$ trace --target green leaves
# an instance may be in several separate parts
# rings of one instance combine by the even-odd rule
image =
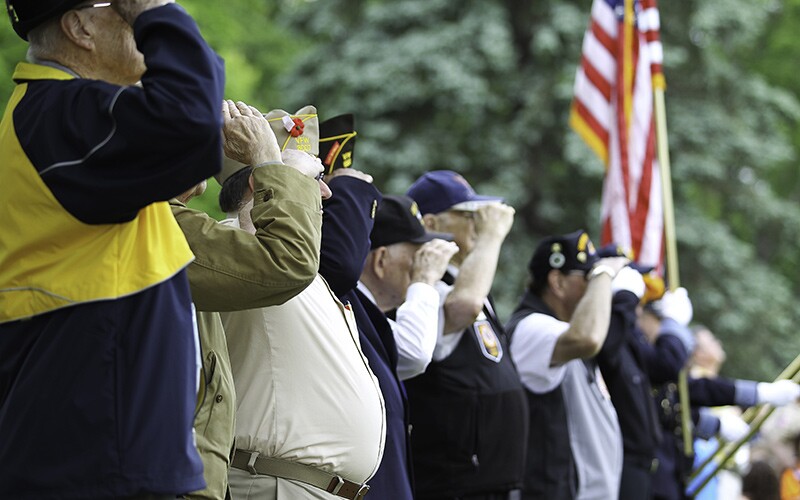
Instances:
[[[583,34],[588,25],[591,0],[542,0],[530,3],[510,0],[369,0],[285,1],[234,0],[222,3],[182,0],[211,44],[226,60],[229,98],[245,100],[265,110],[315,104],[322,119],[346,112],[355,112],[358,135],[355,166],[373,175],[377,186],[387,193],[402,193],[419,174],[432,169],[457,169],[482,193],[502,195],[517,209],[515,225],[505,244],[494,291],[503,317],[507,317],[527,279],[525,267],[537,241],[544,235],[585,228],[598,240],[603,167],[566,124]],[[800,236],[800,172],[795,166],[800,148],[800,83],[795,66],[800,56],[795,34],[800,26],[800,0],[720,0],[715,2],[661,2],[662,38],[664,44],[668,121],[682,284],[688,288],[695,305],[696,320],[709,325],[724,342],[729,355],[726,372],[730,375],[767,379],[778,373],[800,350],[800,341],[793,330],[800,318],[794,299],[800,289],[800,253],[795,249]],[[8,76],[26,49],[5,22],[0,29],[0,67]],[[217,200],[211,195],[197,202],[212,211]],[[7,76],[0,84],[1,95],[8,96],[12,84]]]

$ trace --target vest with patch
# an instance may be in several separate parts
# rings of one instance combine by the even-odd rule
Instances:
[[[617,498],[622,464],[622,440],[616,413],[609,399],[601,393],[596,379],[597,365],[595,361],[575,359],[565,364],[566,372],[562,383],[552,391],[540,395],[525,389],[530,408],[530,429],[523,498],[555,498],[562,499]],[[522,319],[534,313],[555,316],[539,297],[527,292],[514,312],[507,326],[510,336]]]
[[[504,330],[494,314],[489,300],[478,320],[466,330],[452,354],[440,362],[432,362],[423,374],[406,381],[410,407],[412,430],[411,439],[417,497],[456,496],[472,492],[503,492],[521,487],[527,437],[528,409],[521,383],[508,351],[508,344]]]

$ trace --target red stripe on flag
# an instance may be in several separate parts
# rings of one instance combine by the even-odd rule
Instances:
[[[651,120],[647,138],[647,145],[645,151],[645,156],[642,166],[642,176],[640,180],[636,206],[630,218],[631,236],[632,248],[636,257],[640,256],[645,235],[645,229],[648,215],[651,209],[650,204],[650,195],[653,170],[651,167],[654,161],[655,143],[655,125],[653,120]]]
[[[653,99],[653,84],[663,86],[661,51],[658,29],[658,14],[655,0],[592,0],[599,3],[592,12],[605,14],[610,11],[616,13],[623,11],[630,13],[631,3],[640,2],[639,9],[634,5],[634,12],[645,12],[641,20],[649,24],[642,30],[634,25],[631,37],[626,35],[624,20],[618,17],[617,36],[611,36],[601,28],[603,20],[591,18],[586,36],[594,37],[600,45],[594,42],[585,44],[580,63],[585,77],[580,87],[576,86],[572,112],[578,114],[584,140],[594,140],[601,135],[608,146],[605,154],[606,170],[603,197],[602,244],[613,242],[632,250],[638,259],[641,255],[648,260],[642,263],[663,268],[663,235],[662,206],[649,196],[659,196],[661,180],[656,170],[655,130],[652,104],[639,105]],[[602,94],[610,114],[606,116],[593,116],[589,109],[598,110],[592,99],[600,100]],[[607,51],[610,59],[595,53],[599,50]],[[613,61],[614,67],[600,67],[609,61]],[[601,75],[613,75],[614,81],[609,81]],[[600,155],[596,142],[592,149]]]
[[[607,147],[609,143],[609,134],[607,129],[600,123],[597,120],[589,110],[585,107],[581,101],[575,99],[574,104],[577,112],[590,128],[591,130]]]
[[[600,72],[595,67],[588,58],[584,55],[581,62],[584,72],[588,80],[599,90],[608,103],[611,101],[612,86]]]
[[[608,34],[602,27],[598,22],[592,21],[591,26],[591,31],[594,36],[600,43],[609,53],[613,55],[616,49],[615,46],[616,38]]]
[[[651,30],[644,33],[645,41],[650,42],[659,41],[660,37],[658,32],[653,30]]]
[[[629,199],[628,193],[629,181],[629,164],[628,135],[629,125],[625,111],[624,103],[632,96],[626,94],[626,85],[622,84],[625,80],[625,74],[626,66],[624,62],[625,46],[625,37],[620,35],[617,39],[617,48],[615,53],[617,54],[616,89],[616,110],[615,123],[618,131],[619,159],[622,178],[624,198],[625,200]],[[624,26],[624,22],[619,22],[619,32],[623,34]],[[602,242],[605,244],[611,242]]]

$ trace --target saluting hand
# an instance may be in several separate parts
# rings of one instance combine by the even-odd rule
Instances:
[[[508,205],[501,203],[492,203],[479,207],[475,214],[475,230],[478,237],[485,235],[489,235],[497,238],[504,239],[511,229],[515,212],[514,208]]]
[[[306,152],[292,149],[288,149],[282,152],[283,163],[297,170],[308,177],[317,178],[323,170],[323,166],[320,159]]]
[[[442,278],[452,257],[458,252],[459,248],[455,243],[439,239],[434,239],[421,246],[414,255],[411,272],[411,282],[421,282],[433,285]]]
[[[139,14],[148,10],[168,4],[174,3],[174,0],[117,0],[112,6],[126,22],[132,26]]]
[[[229,158],[244,164],[253,166],[272,161],[281,161],[281,152],[274,133],[270,127],[269,123],[257,109],[240,101],[235,103],[231,100],[225,100],[222,108],[223,120],[223,148],[225,155]]]

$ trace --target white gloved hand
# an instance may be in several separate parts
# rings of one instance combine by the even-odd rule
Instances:
[[[632,292],[640,299],[643,297],[645,290],[645,285],[643,277],[638,271],[626,266],[619,270],[612,281],[611,286],[612,294],[624,290]]]
[[[720,437],[726,441],[731,442],[739,440],[748,434],[750,429],[747,423],[739,416],[729,412],[725,412],[719,415],[720,424],[719,433]]]
[[[686,289],[681,287],[673,291],[666,291],[661,300],[661,312],[663,316],[674,320],[682,326],[687,326],[691,321],[693,314],[693,308]]]
[[[757,384],[757,400],[758,404],[769,404],[775,406],[784,406],[800,399],[800,385],[790,380],[781,380],[773,383],[762,382]]]

